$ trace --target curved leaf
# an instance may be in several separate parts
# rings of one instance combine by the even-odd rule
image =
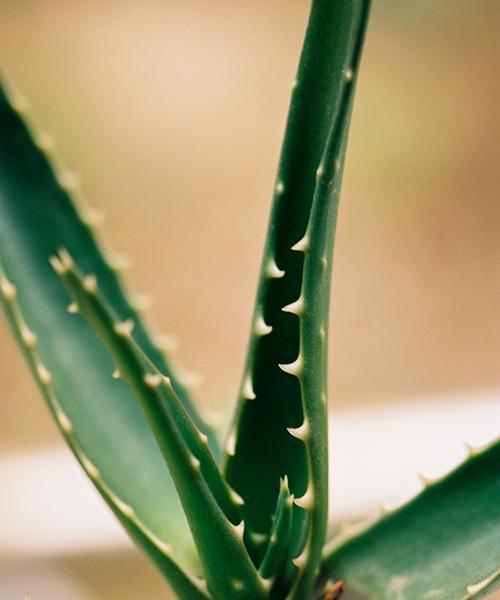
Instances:
[[[7,278],[16,286],[19,307],[36,339],[38,356],[51,376],[54,390],[62,409],[72,425],[74,436],[82,450],[97,467],[105,484],[134,510],[144,526],[160,539],[173,544],[177,553],[185,561],[196,562],[188,528],[170,476],[146,422],[134,398],[123,382],[111,378],[114,365],[86,322],[73,319],[67,313],[67,294],[47,260],[62,246],[67,247],[84,269],[97,274],[107,298],[121,319],[135,318],[137,339],[152,361],[171,378],[180,399],[199,428],[210,437],[212,447],[217,452],[213,434],[202,422],[189,398],[187,391],[175,377],[159,350],[150,339],[122,289],[115,271],[102,256],[89,225],[88,211],[82,203],[77,210],[67,190],[73,183],[68,172],[53,169],[41,148],[48,143],[41,132],[34,131],[36,146],[21,116],[21,99],[12,92],[14,110],[5,91],[0,88],[0,259]],[[25,342],[18,336],[22,348]]]
[[[228,480],[245,501],[244,515],[251,531],[268,536],[281,478],[287,474],[291,491],[297,499],[305,495],[308,487],[310,463],[304,441],[289,434],[289,429],[296,429],[303,425],[305,415],[300,381],[279,365],[291,365],[298,358],[301,343],[299,319],[292,306],[300,296],[304,277],[304,253],[299,249],[310,219],[312,203],[317,181],[316,176],[338,108],[341,94],[346,84],[346,69],[352,68],[352,55],[357,38],[364,28],[363,14],[368,3],[364,0],[314,0],[291,100],[290,109],[278,172],[271,215],[256,301],[253,324],[238,404],[226,446],[225,472]],[[294,510],[293,557],[297,556],[305,540],[306,514],[298,507]],[[247,542],[258,562],[262,557],[262,548],[254,545],[249,534]],[[323,368],[316,375],[321,386],[326,375]],[[317,397],[318,416],[323,413]],[[326,437],[317,442],[326,446]],[[322,312],[317,318],[327,319]]]
[[[219,600],[256,600],[264,598],[265,592],[262,579],[250,559],[242,540],[243,524],[240,519],[235,526],[224,512],[223,507],[237,519],[237,507],[231,500],[229,491],[198,431],[184,412],[169,379],[161,373],[150,363],[132,338],[132,321],[118,321],[101,295],[94,275],[82,276],[68,253],[62,249],[58,257],[52,257],[51,263],[63,281],[78,310],[91,325],[113,358],[121,375],[137,399],[148,421],[174,481],[199,553],[208,587]]]

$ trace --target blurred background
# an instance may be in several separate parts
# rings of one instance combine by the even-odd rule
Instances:
[[[203,375],[198,395],[212,413],[226,419],[239,382],[282,133],[309,5],[303,0],[210,1],[132,0],[113,1],[1,0],[0,67],[29,99],[38,121],[54,136],[67,165],[81,175],[86,196],[107,214],[105,229],[117,249],[135,258],[128,280],[134,290],[152,295],[152,313],[162,329],[180,339],[177,354],[182,363]],[[373,7],[355,103],[336,244],[332,311],[330,401],[334,413],[362,408],[375,414],[418,402],[423,415],[444,402],[452,418],[456,398],[499,398],[499,258],[500,204],[497,197],[493,130],[495,118],[494,1],[447,0],[406,3],[378,0]],[[167,598],[162,582],[142,557],[122,541],[111,548],[16,554],[0,546],[0,600],[19,598],[29,591],[33,600]],[[63,446],[2,319],[0,326],[2,413],[0,421],[0,461],[57,452]],[[0,476],[0,496],[7,493]]]

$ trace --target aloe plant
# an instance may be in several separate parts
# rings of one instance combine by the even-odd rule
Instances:
[[[150,333],[122,284],[119,260],[101,247],[93,227],[95,216],[51,147],[50,140],[34,122],[20,94],[5,86],[0,93],[0,295],[9,323],[59,429],[85,472],[129,534],[154,562],[179,597],[189,600],[242,600],[332,598],[407,600],[462,600],[485,597],[500,586],[500,441],[471,452],[463,464],[437,482],[427,482],[422,492],[405,505],[340,531],[327,541],[328,463],[326,366],[331,265],[337,210],[351,109],[369,8],[369,0],[313,0],[301,58],[292,92],[291,105],[276,182],[247,355],[233,421],[223,448],[196,408],[186,384],[175,373],[159,339]]]

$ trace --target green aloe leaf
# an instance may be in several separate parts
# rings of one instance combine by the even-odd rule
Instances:
[[[322,571],[323,582],[326,578],[344,579],[346,586],[345,600],[464,600],[484,598],[500,587],[500,441],[481,451],[472,451],[464,463],[436,482],[428,482],[422,492],[402,507],[381,517],[372,525],[359,531],[341,533],[326,550]]]
[[[37,349],[36,336],[27,324],[17,302],[17,289],[7,278],[0,266],[0,299],[16,338],[20,344],[28,364],[38,383],[49,408],[65,439],[81,466],[96,487],[115,515],[137,544],[147,552],[180,597],[187,597],[196,600],[207,600],[208,596],[203,582],[186,572],[174,556],[172,546],[166,543],[150,530],[138,516],[135,509],[109,487],[96,466],[88,457],[76,437],[73,425],[65,413],[56,394],[52,376],[43,363]]]
[[[243,543],[243,533],[244,525],[240,517],[234,525],[223,511],[224,506],[232,517],[239,507],[231,502],[231,496],[202,436],[183,409],[169,379],[159,372],[143,353],[132,338],[133,321],[120,321],[101,296],[96,277],[92,273],[83,277],[66,250],[61,250],[58,257],[51,257],[52,265],[63,281],[74,302],[73,309],[81,313],[90,324],[111,355],[121,375],[137,399],[151,428],[174,481],[199,553],[208,587],[219,600],[253,600],[264,599],[266,593],[263,581],[253,564]]]
[[[172,543],[176,554],[185,562],[197,562],[188,527],[172,481],[152,434],[133,396],[123,382],[112,378],[113,364],[88,324],[67,314],[67,294],[47,261],[61,247],[66,247],[85,269],[96,274],[107,298],[120,319],[133,318],[136,323],[136,338],[151,360],[169,376],[181,401],[196,424],[209,438],[212,449],[218,453],[212,432],[204,425],[190,399],[186,389],[176,378],[161,352],[150,339],[121,286],[115,271],[104,258],[96,242],[85,205],[73,203],[67,188],[73,183],[68,173],[52,166],[44,151],[47,141],[42,132],[34,130],[33,137],[26,126],[20,98],[11,92],[12,104],[5,90],[0,89],[0,261],[7,281],[17,288],[16,302],[30,335],[20,330],[15,319],[10,322],[26,355],[26,343],[36,339],[36,351],[43,369],[33,371],[39,385],[45,393],[43,375],[48,371],[59,408],[71,425],[72,434],[82,451],[97,468],[105,485],[133,509],[144,527],[165,543]],[[57,421],[57,412],[44,394],[61,430],[65,423]]]
[[[292,544],[300,574],[293,598],[307,597],[320,560],[327,515],[327,470],[326,379],[328,320],[331,262],[338,201],[354,87],[369,5],[365,0],[339,0],[335,2],[318,0],[313,2],[303,50],[292,96],[290,111],[275,189],[274,200],[262,267],[250,342],[237,411],[226,447],[226,477],[245,501],[244,514],[250,530],[268,535],[281,476],[287,475],[296,504]],[[259,548],[252,548],[255,555],[259,556]]]
[[[270,534],[269,540],[259,571],[264,578],[276,578],[284,564],[289,550],[293,513],[293,497],[290,493],[286,478],[280,482],[280,492],[277,500],[275,513],[273,517],[273,523]]]

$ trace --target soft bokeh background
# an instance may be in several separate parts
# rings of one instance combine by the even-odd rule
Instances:
[[[68,165],[81,174],[86,197],[109,215],[105,227],[116,248],[136,259],[128,278],[135,290],[153,295],[153,314],[160,326],[180,339],[178,355],[183,364],[204,374],[199,396],[212,411],[221,415],[235,394],[243,358],[274,177],[290,91],[309,7],[303,0],[210,1],[132,0],[113,1],[1,0],[0,66],[30,99],[39,122],[54,136]],[[428,398],[498,390],[500,278],[498,274],[500,213],[494,167],[494,2],[487,0],[424,0],[408,3],[380,0],[374,4],[358,88],[339,221],[334,276],[330,401],[336,409],[420,400],[424,409]],[[2,320],[0,328],[2,407],[0,422],[0,456],[62,445]],[[165,598],[159,579],[137,554],[125,550],[123,554],[73,556],[33,566],[31,573],[56,571],[83,586],[81,594],[66,590],[61,597],[93,599]],[[0,599],[19,597],[3,590],[0,582]],[[45,590],[32,599],[50,597]]]

